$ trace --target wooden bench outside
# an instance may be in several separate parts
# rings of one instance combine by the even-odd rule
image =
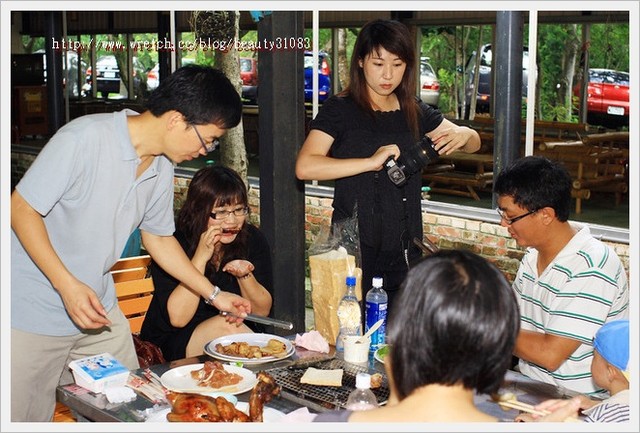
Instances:
[[[148,267],[152,259],[147,255],[133,257],[120,259],[112,268],[110,272],[114,279],[117,297],[119,306],[129,321],[132,333],[139,333],[153,295],[154,287],[152,279],[148,274]]]

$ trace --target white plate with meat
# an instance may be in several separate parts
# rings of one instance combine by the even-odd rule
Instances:
[[[224,371],[216,375],[212,374],[201,374],[199,375],[193,372],[203,371],[205,364],[194,364],[177,367],[167,371],[161,377],[161,382],[164,387],[172,391],[190,393],[206,393],[218,391],[233,394],[239,394],[251,390],[257,382],[257,378],[255,374],[247,369],[239,367],[217,363],[218,365],[223,367]],[[234,374],[239,376],[239,382],[228,384],[228,382],[237,380],[238,378],[233,376]],[[209,363],[215,363],[212,361],[206,361]]]
[[[285,415],[285,413],[275,409],[266,406],[263,410],[263,422],[267,423],[280,422]],[[167,418],[167,414],[171,412],[171,408],[165,408],[161,410],[150,415],[144,422],[168,422]],[[249,405],[245,402],[239,402],[234,406],[238,409],[248,414],[249,410]]]
[[[221,337],[208,342],[204,347],[204,352],[212,357],[223,361],[232,362],[240,362],[244,364],[251,365],[266,363],[287,358],[291,356],[295,353],[295,349],[291,341],[287,339],[273,334],[255,333],[245,333],[243,334],[234,334]]]

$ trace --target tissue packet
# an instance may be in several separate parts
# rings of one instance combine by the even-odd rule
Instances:
[[[76,360],[69,363],[71,369],[75,380],[77,384],[96,393],[102,393],[106,388],[116,386],[125,386],[129,375],[129,370],[109,353],[102,354],[88,357]]]

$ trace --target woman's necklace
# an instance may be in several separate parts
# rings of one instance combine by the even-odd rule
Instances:
[[[374,111],[387,112],[391,111],[395,111],[399,109],[399,105],[397,97],[390,97],[384,99],[377,102],[373,100],[371,102],[372,107]],[[382,104],[381,106],[378,102]]]

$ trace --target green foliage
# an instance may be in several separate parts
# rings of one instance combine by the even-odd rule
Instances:
[[[629,71],[629,45],[630,37],[628,24],[593,24],[591,27],[591,40],[589,61],[592,68],[601,68],[612,69],[622,71]]]

